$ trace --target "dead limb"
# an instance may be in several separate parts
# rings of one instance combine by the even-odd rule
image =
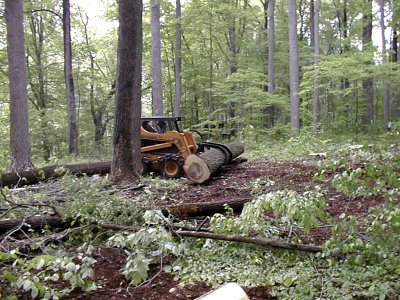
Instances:
[[[323,251],[322,247],[314,245],[302,244],[295,244],[283,241],[275,240],[271,240],[260,238],[251,237],[247,237],[239,235],[229,235],[213,233],[208,232],[190,231],[173,231],[172,233],[177,236],[188,237],[211,239],[247,243],[284,249],[301,251],[317,253]]]

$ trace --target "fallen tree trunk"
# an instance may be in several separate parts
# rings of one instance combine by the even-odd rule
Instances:
[[[48,179],[62,177],[68,172],[72,174],[80,176],[85,174],[88,175],[100,174],[101,175],[106,174],[110,172],[111,165],[111,161],[103,161],[105,162],[100,162],[81,164],[76,164],[66,165],[62,166],[56,165],[47,166],[42,168],[37,168],[27,171],[5,173],[1,177],[0,183],[0,187],[5,187],[22,186],[31,184],[35,184]]]
[[[41,229],[45,227],[56,228],[61,228],[65,226],[69,223],[64,221],[61,217],[57,216],[51,216],[45,215],[47,216],[33,216],[25,218],[17,219],[4,219],[0,220],[0,235],[12,230],[19,228],[23,230],[26,229]]]
[[[189,155],[185,161],[184,168],[186,175],[190,180],[196,183],[202,183],[208,180],[211,176],[214,173],[222,166],[226,163],[226,153],[218,148],[212,148],[200,155]],[[225,145],[230,151],[232,155],[232,159],[236,158],[244,152],[244,148],[243,144],[239,143],[230,143]]]
[[[171,213],[174,217],[183,218],[202,216],[210,216],[216,213],[226,213],[225,204],[232,208],[234,212],[241,212],[245,203],[252,200],[249,198],[242,198],[240,199],[236,199],[224,201],[210,202],[188,203],[179,204],[178,206],[169,206],[161,208],[165,216]]]

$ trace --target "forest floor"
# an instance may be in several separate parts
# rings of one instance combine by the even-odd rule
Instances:
[[[176,189],[158,190],[159,197],[154,197],[156,205],[179,205],[179,203],[191,203],[221,201],[230,201],[234,199],[251,199],[251,184],[258,178],[264,178],[275,183],[271,185],[266,185],[261,187],[265,192],[288,189],[302,192],[313,189],[314,185],[320,185],[327,189],[326,200],[328,204],[327,210],[334,218],[338,218],[342,213],[361,217],[367,213],[370,207],[380,205],[384,200],[380,197],[361,197],[350,200],[348,197],[332,188],[331,183],[332,176],[326,180],[317,182],[313,180],[313,176],[317,171],[317,160],[282,161],[239,161],[229,166],[225,166],[207,185],[195,185],[184,179],[178,179],[185,184],[185,189]],[[177,300],[194,299],[203,295],[212,289],[204,283],[187,286],[182,286],[175,280],[173,275],[160,270],[160,264],[154,263],[151,267],[148,281],[137,287],[130,287],[121,272],[121,268],[125,265],[126,254],[121,250],[105,247],[96,249],[94,257],[97,261],[95,265],[95,274],[96,282],[101,286],[98,290],[91,292],[75,292],[66,299],[94,299],[98,300],[105,299],[111,300],[122,299],[151,299],[164,300],[173,299]],[[271,286],[244,288],[250,299],[273,299],[270,295]],[[312,230],[309,236],[302,242],[319,245],[329,238],[329,229]],[[140,196],[141,190],[131,191],[127,196],[134,198]],[[205,218],[198,218],[200,222]]]

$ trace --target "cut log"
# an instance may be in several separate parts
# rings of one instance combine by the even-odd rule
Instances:
[[[41,216],[33,216],[21,219],[4,219],[0,220],[0,234],[3,234],[9,231],[19,227],[22,229],[40,229],[45,227],[56,228],[61,228],[65,226],[63,225],[69,223],[67,222],[64,223],[61,217],[57,216],[52,216],[45,215]]]
[[[203,183],[209,179],[213,173],[215,173],[219,168],[225,164],[226,159],[226,155],[223,151],[216,148],[211,148],[211,149],[199,155],[192,154],[185,160],[184,169],[187,177],[192,181],[196,183]],[[232,159],[236,158],[244,152],[244,148],[243,144],[239,143],[230,143],[225,145],[229,149],[232,154]]]
[[[234,212],[241,212],[245,203],[252,200],[249,198],[241,198],[224,201],[209,202],[189,203],[184,203],[174,206],[160,207],[165,215],[169,215],[170,214],[178,218],[183,218],[203,216],[211,216],[216,213],[226,213],[225,205],[230,206]]]
[[[6,187],[22,186],[31,184],[35,184],[48,179],[60,177],[64,175],[68,172],[75,175],[92,175],[97,174],[101,175],[106,174],[110,172],[111,162],[109,161],[105,161],[103,162],[99,162],[83,164],[74,164],[61,166],[59,165],[54,165],[48,166],[41,168],[37,168],[27,171],[6,173],[1,176],[0,187]]]

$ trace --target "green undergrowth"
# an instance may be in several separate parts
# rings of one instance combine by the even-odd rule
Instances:
[[[124,197],[106,177],[83,177],[65,176],[54,190],[27,191],[20,194],[9,189],[3,189],[0,200],[2,218],[16,218],[38,214],[62,214],[73,227],[66,230],[45,228],[39,232],[23,226],[24,233],[16,238],[9,232],[0,243],[0,299],[58,299],[75,289],[92,290],[97,288],[93,275],[93,249],[100,246],[120,248],[127,254],[127,262],[121,271],[131,285],[138,285],[147,280],[151,262],[157,261],[183,285],[203,281],[214,287],[233,281],[243,286],[271,286],[272,295],[280,299],[396,299],[400,293],[400,199],[399,149],[393,138],[379,144],[352,143],[333,146],[333,142],[329,140],[322,141],[305,135],[271,147],[251,144],[245,148],[251,156],[272,159],[280,150],[283,158],[290,158],[297,147],[299,154],[325,153],[313,178],[317,184],[313,188],[302,192],[289,189],[265,192],[265,186],[275,186],[273,181],[260,177],[249,183],[253,200],[245,205],[240,216],[227,206],[224,214],[215,214],[210,221],[211,233],[232,234],[293,243],[308,243],[307,237],[316,230],[324,230],[332,236],[322,245],[323,251],[317,254],[248,244],[207,239],[183,238],[172,236],[169,228],[178,221],[165,216],[153,206],[159,198],[175,202],[181,199],[171,199],[170,191],[189,189],[182,180],[166,180],[150,176],[144,177],[137,184],[140,188],[135,197]],[[325,202],[329,192],[326,187],[326,181],[332,182],[332,187],[347,196],[349,202],[359,198],[377,197],[383,204],[369,209],[369,213],[361,217],[345,213],[334,219],[326,211],[329,205]],[[127,231],[114,232],[101,227],[108,224],[142,227],[135,232]],[[17,240],[29,237],[32,252],[28,255],[19,248]],[[164,263],[164,256],[176,257],[175,262]]]

